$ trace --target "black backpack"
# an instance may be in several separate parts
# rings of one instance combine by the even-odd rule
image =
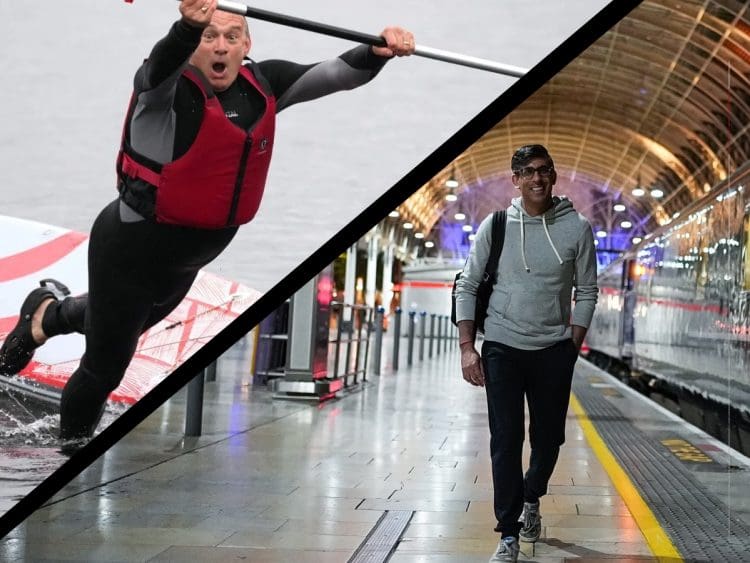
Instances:
[[[499,259],[502,252],[505,234],[506,222],[506,209],[493,213],[490,255],[488,259],[483,277],[479,284],[476,294],[476,301],[474,321],[476,332],[484,332],[484,323],[487,316],[487,311],[495,280]],[[458,272],[455,277],[452,290],[452,299],[451,320],[453,324],[457,326],[456,315],[456,285],[463,272]]]

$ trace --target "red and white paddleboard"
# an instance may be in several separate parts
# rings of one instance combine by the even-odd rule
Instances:
[[[132,404],[136,402],[259,298],[260,292],[201,270],[187,297],[166,318],[142,335],[134,358],[121,384],[110,396],[110,401]],[[39,280],[53,277],[68,286],[74,296],[87,291],[87,235],[54,226],[0,215],[0,341],[4,340],[17,322],[21,304],[30,291],[39,285]],[[33,361],[19,374],[10,377],[0,374],[0,381],[47,399],[57,401],[67,380],[76,368],[84,349],[84,336],[73,334],[52,338],[36,351]]]

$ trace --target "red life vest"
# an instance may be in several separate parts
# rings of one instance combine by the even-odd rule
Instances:
[[[202,228],[220,228],[245,224],[254,218],[260,204],[270,164],[274,139],[276,104],[273,94],[265,90],[251,70],[242,65],[238,78],[246,81],[265,98],[265,111],[249,131],[245,131],[229,120],[210,86],[190,68],[182,74],[198,87],[204,98],[203,118],[195,140],[184,155],[155,169],[143,163],[149,160],[141,157],[129,146],[128,138],[129,123],[135,104],[131,102],[131,112],[126,121],[122,145],[118,159],[118,175],[139,178],[156,187],[155,217],[158,222]]]

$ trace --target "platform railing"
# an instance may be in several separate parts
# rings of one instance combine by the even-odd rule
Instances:
[[[406,337],[407,355],[407,366],[412,367],[415,362],[415,346],[417,346],[417,357],[419,362],[424,362],[426,350],[428,359],[432,359],[434,355],[439,355],[448,351],[449,347],[453,348],[457,346],[458,334],[457,329],[450,322],[449,315],[441,315],[424,311],[409,311],[404,319],[402,309],[398,308],[394,312],[392,321],[393,335],[392,358],[391,365],[393,371],[398,371],[401,357],[401,340]],[[377,375],[381,374],[382,344],[384,332],[384,309],[380,306],[375,314],[373,372]],[[429,332],[427,328],[427,316],[430,316]]]
[[[254,329],[255,337],[255,347],[253,365],[253,384],[266,384],[269,380],[283,376],[286,362],[289,337],[289,311],[290,303],[287,299],[282,305],[269,315]]]
[[[374,308],[366,305],[331,302],[331,322],[335,322],[336,326],[335,334],[329,341],[333,358],[333,368],[328,377],[335,378],[342,378],[345,388],[358,383],[361,375],[361,381],[366,381],[371,336],[373,332],[373,319],[375,312]],[[348,322],[344,320],[346,310],[351,311]],[[345,345],[345,353],[342,359],[342,349]]]
[[[385,312],[382,307],[375,308],[365,305],[331,302],[330,307],[328,351],[328,380],[341,380],[345,389],[367,380],[368,368],[372,362],[371,372],[380,376],[383,353],[383,343]],[[402,310],[398,307],[393,314],[392,371],[398,371],[401,341],[406,338],[408,368],[415,364],[415,345],[419,348],[416,355],[417,361],[423,362],[426,356],[430,359],[456,347],[458,334],[448,316],[424,311],[409,311],[404,320]],[[289,337],[284,331],[288,325],[288,304],[284,304],[287,310],[280,309],[254,329],[255,357],[254,376],[260,379],[259,383],[265,383],[271,378],[283,377],[283,370],[279,364],[287,349]],[[214,361],[191,380],[187,388],[185,436],[200,436],[202,428],[203,394],[205,381],[216,381],[217,361]],[[346,310],[350,310],[349,320],[344,320]],[[373,353],[370,357],[371,339],[373,335]],[[335,321],[335,331],[330,328]]]

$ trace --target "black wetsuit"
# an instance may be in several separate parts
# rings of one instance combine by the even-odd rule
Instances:
[[[211,230],[156,223],[153,219],[153,187],[140,180],[128,180],[128,186],[120,186],[121,196],[102,211],[94,223],[89,241],[88,294],[52,303],[44,315],[43,328],[47,336],[82,331],[86,337],[86,348],[80,364],[66,385],[61,399],[61,438],[66,439],[89,436],[93,433],[110,392],[118,386],[134,354],[140,335],[168,314],[185,297],[199,270],[218,256],[234,237],[237,227]],[[135,150],[157,163],[169,162],[185,153],[197,133],[202,113],[202,95],[181,75],[190,56],[200,42],[201,30],[177,21],[165,37],[156,44],[149,58],[135,76],[136,110],[130,124],[131,144]],[[290,105],[361,85],[372,79],[388,60],[374,54],[363,44],[333,59],[312,65],[304,65],[278,60],[261,61],[257,65],[277,100],[277,113]],[[241,88],[236,81],[234,86],[217,95],[228,118],[241,127],[249,127],[264,109],[262,97],[254,90]]]

